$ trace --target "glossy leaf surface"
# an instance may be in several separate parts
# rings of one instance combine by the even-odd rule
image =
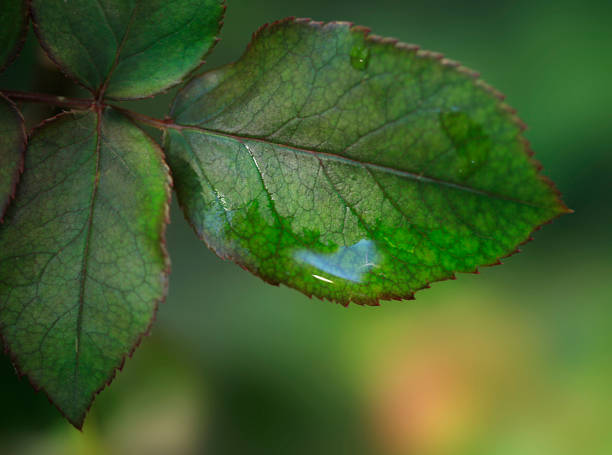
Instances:
[[[26,142],[26,133],[23,119],[16,107],[9,99],[0,94],[0,222],[3,218],[3,216],[13,194],[20,174]]]
[[[344,23],[321,24],[304,20],[287,20],[262,28],[239,61],[195,79],[179,93],[171,113],[177,125],[167,133],[166,148],[181,206],[197,233],[218,255],[235,261],[272,284],[283,283],[309,294],[343,303],[375,304],[380,299],[407,299],[430,283],[497,262],[499,258],[511,254],[538,226],[567,211],[551,184],[541,176],[521,135],[523,126],[495,92],[480,82],[473,73],[434,54],[368,34],[365,29]]]
[[[181,82],[183,77],[202,63],[202,59],[215,43],[224,10],[221,0],[69,0],[32,0],[32,15],[36,30],[42,45],[64,71],[93,92],[104,91],[111,98],[134,98],[150,96]]]
[[[25,40],[28,21],[27,6],[25,0],[3,0],[0,7],[0,72],[6,68],[18,54]]]
[[[151,324],[159,301],[164,297],[168,264],[164,244],[168,196],[168,173],[158,146],[126,118],[110,110],[99,116],[92,112],[61,115],[38,128],[31,138],[26,156],[25,171],[14,202],[7,211],[5,223],[0,226],[0,334],[19,371],[27,375],[35,387],[44,389],[51,400],[75,426],[80,427],[95,394],[109,382]]]

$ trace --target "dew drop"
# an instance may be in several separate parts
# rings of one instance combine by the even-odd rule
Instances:
[[[353,46],[350,53],[350,61],[353,68],[360,70],[364,70],[368,67],[370,50],[362,44]]]
[[[359,283],[363,281],[366,274],[375,268],[379,267],[381,258],[379,253],[374,243],[371,240],[363,239],[358,242],[350,246],[338,248],[337,252],[325,254],[307,250],[299,250],[293,256],[299,261],[314,267],[325,274],[340,278],[353,283]],[[318,274],[313,274],[312,276],[327,283],[333,283],[333,281]]]

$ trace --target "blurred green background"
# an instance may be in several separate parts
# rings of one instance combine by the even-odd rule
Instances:
[[[413,302],[388,302],[377,308],[344,307],[307,298],[287,288],[273,288],[230,263],[219,260],[194,236],[174,203],[168,241],[173,267],[168,301],[161,306],[154,329],[110,387],[99,395],[81,433],[73,429],[40,393],[33,392],[26,378],[18,378],[6,355],[0,361],[0,454],[232,454],[517,455],[612,454],[612,244],[609,225],[612,220],[612,2],[591,0],[413,1],[231,0],[220,41],[205,69],[237,59],[260,24],[292,15],[326,20],[346,20],[371,27],[375,33],[433,49],[480,71],[485,80],[503,92],[530,128],[527,134],[546,174],[557,183],[567,204],[577,212],[548,225],[503,266],[483,269],[480,275],[461,275],[457,281],[436,283]],[[30,37],[19,61],[0,77],[0,88],[32,90],[75,96],[84,94],[55,70]],[[173,92],[152,100],[126,104],[132,108],[163,117]],[[30,125],[51,112],[38,105],[23,106]]]

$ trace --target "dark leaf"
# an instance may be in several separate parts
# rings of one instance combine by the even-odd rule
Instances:
[[[2,221],[4,214],[13,195],[18,181],[23,161],[23,157],[26,145],[26,135],[24,121],[16,106],[8,99],[4,95],[0,94],[0,221]]]
[[[97,113],[64,114],[47,122],[36,130],[30,140],[26,156],[25,169],[15,200],[8,210],[5,224],[0,226],[0,333],[19,371],[27,375],[35,387],[44,389],[50,399],[76,427],[80,427],[94,397],[112,378],[149,328],[159,302],[165,295],[168,264],[164,243],[164,231],[167,220],[169,176],[158,146],[126,118],[112,111]]]
[[[98,95],[102,92],[113,98],[139,98],[153,95],[181,82],[185,75],[199,66],[216,41],[224,10],[221,0],[32,0],[32,17],[38,37],[51,58],[59,65],[62,70]]]
[[[0,73],[14,60],[19,53],[25,40],[28,22],[28,14],[26,0],[3,0],[0,9]]]

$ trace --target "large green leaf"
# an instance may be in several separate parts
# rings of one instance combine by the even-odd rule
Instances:
[[[157,145],[125,117],[111,111],[103,113],[64,114],[40,126],[31,137],[26,157],[25,170],[14,203],[9,207],[5,223],[0,226],[0,333],[19,371],[28,375],[35,387],[44,389],[51,400],[75,426],[80,427],[94,397],[112,378],[149,328],[159,302],[165,295],[168,264],[164,244],[168,196],[168,171]]]
[[[498,258],[511,254],[538,226],[567,211],[551,184],[540,176],[522,134],[522,124],[496,94],[465,69],[434,54],[368,34],[365,29],[344,23],[322,23],[289,19],[261,29],[239,62],[198,77],[180,92],[171,111],[176,123],[165,140],[181,207],[199,235],[219,256],[233,260],[272,284],[284,283],[307,294],[342,302],[375,304],[380,299],[412,298],[414,292],[435,281],[453,277],[455,272],[470,272],[482,265],[498,263]]]
[[[3,0],[0,7],[0,73],[6,68],[18,54],[25,40],[27,30],[28,18],[26,0]]]
[[[0,93],[0,222],[2,221],[4,213],[14,192],[19,176],[23,160],[26,142],[26,133],[23,119],[20,113],[14,104]]]
[[[202,59],[215,43],[224,10],[222,0],[32,0],[32,17],[38,37],[52,59],[57,62],[63,71],[97,94],[104,92],[111,98],[135,98],[153,95],[181,82],[183,77],[202,63]]]

